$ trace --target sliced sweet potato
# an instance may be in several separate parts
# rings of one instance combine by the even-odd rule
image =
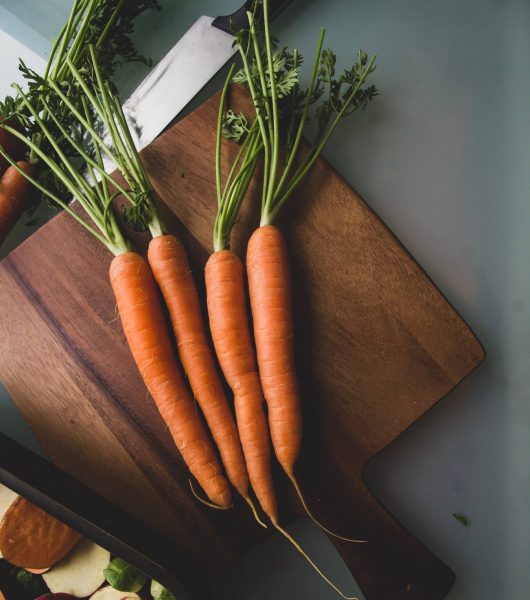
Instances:
[[[7,510],[0,525],[0,550],[5,560],[16,566],[33,569],[45,569],[52,566],[66,555],[80,539],[80,534],[76,532],[29,501],[22,497],[18,497]]]

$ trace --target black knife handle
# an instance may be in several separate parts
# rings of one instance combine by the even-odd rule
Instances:
[[[247,11],[251,11],[254,1],[255,0],[247,0],[243,6],[232,14],[223,16],[219,16],[214,19],[212,25],[228,33],[233,33],[237,31],[248,27]],[[281,11],[288,4],[290,0],[269,0],[269,11],[271,19],[277,16]]]

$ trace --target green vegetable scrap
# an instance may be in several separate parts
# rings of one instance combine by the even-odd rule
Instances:
[[[48,591],[41,576],[33,574],[22,568],[18,568],[14,570],[15,579],[23,593],[34,598],[40,596]]]
[[[468,517],[460,513],[452,513],[452,516],[460,523],[465,527],[469,526],[471,521]]]
[[[151,583],[150,591],[152,596],[154,600],[176,600],[175,596],[172,593],[159,583],[153,580]]]
[[[103,572],[108,583],[114,588],[120,591],[127,592],[138,592],[147,583],[147,577],[134,567],[129,564],[125,561],[119,558],[115,558],[110,562],[108,567]]]

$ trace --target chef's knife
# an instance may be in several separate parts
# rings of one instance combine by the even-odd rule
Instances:
[[[140,84],[125,103],[123,108],[131,127],[137,148],[141,149],[150,143],[186,106],[236,52],[232,32],[248,26],[248,22],[246,12],[253,6],[253,0],[248,0],[243,7],[232,14],[215,18],[205,16],[201,16]],[[270,14],[275,17],[290,0],[270,0]]]

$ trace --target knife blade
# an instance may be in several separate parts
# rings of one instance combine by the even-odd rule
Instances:
[[[249,0],[239,9],[230,15],[215,17],[201,16],[184,35],[150,72],[123,105],[124,112],[129,124],[137,148],[142,149],[157,137],[164,129],[188,104],[224,65],[234,56],[237,50],[234,46],[234,36],[230,33],[248,25],[246,12],[252,8],[253,0]],[[274,17],[288,4],[289,0],[271,0],[270,5],[270,14]]]

